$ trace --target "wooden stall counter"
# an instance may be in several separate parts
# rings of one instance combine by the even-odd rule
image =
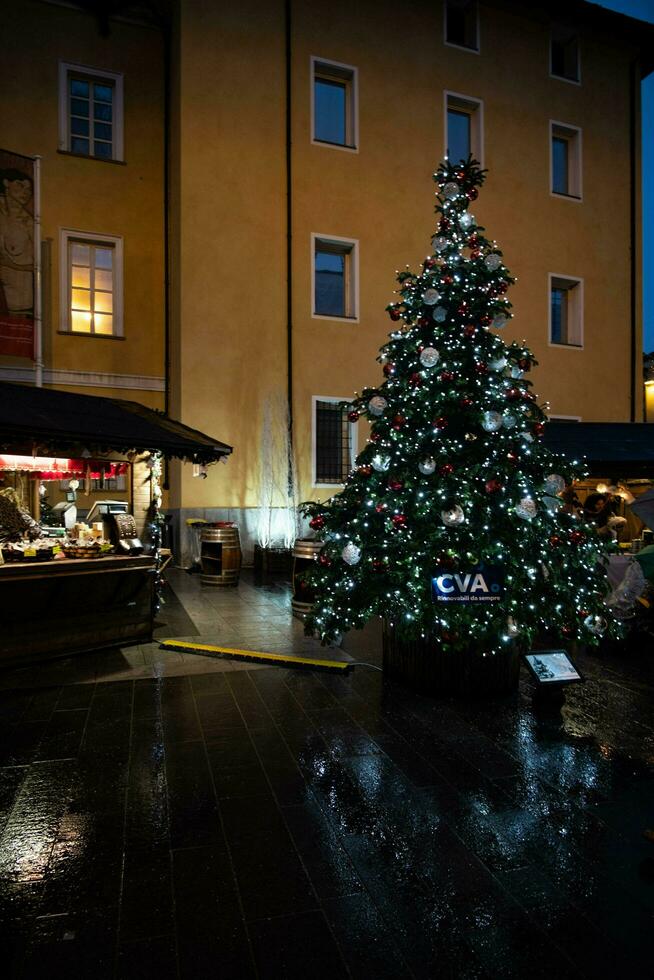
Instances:
[[[40,562],[8,562],[0,567],[0,665],[78,653],[114,646],[151,641],[153,626],[153,600],[155,560],[148,556],[108,556],[103,558],[55,560]]]

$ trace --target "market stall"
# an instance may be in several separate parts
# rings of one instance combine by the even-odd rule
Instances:
[[[0,664],[33,657],[56,656],[151,639],[163,558],[161,543],[162,460],[174,457],[205,466],[227,456],[232,448],[138,403],[0,382]]]

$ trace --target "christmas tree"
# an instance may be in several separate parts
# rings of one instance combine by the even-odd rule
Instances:
[[[486,175],[471,158],[455,166],[445,161],[435,175],[438,223],[429,255],[418,272],[397,273],[399,299],[386,308],[397,326],[379,353],[385,380],[376,388],[366,388],[349,405],[349,421],[366,418],[371,422],[370,437],[342,491],[324,503],[306,503],[302,508],[325,546],[307,579],[317,599],[305,628],[326,642],[380,614],[407,640],[432,639],[445,650],[480,650],[486,656],[500,656],[517,641],[524,648],[540,636],[596,643],[607,627],[606,576],[600,558],[611,547],[560,498],[580,470],[541,445],[547,419],[527,376],[537,362],[525,344],[503,342],[498,333],[513,316],[506,292],[514,281],[495,242],[489,240],[469,209]]]

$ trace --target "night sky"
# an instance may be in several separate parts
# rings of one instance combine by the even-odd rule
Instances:
[[[654,189],[653,185],[654,173],[654,72],[642,83],[643,126],[642,130],[643,166],[643,214],[644,242],[643,265],[644,293],[644,351],[654,351],[654,248],[649,232],[654,222]],[[654,23],[654,0],[601,0],[601,6],[633,16]]]

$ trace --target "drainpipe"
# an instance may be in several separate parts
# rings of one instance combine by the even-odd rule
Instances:
[[[41,163],[41,156],[34,156],[34,180],[33,191],[34,213],[34,348],[35,374],[35,387],[43,387],[43,341],[42,306],[41,221],[40,167]]]
[[[287,292],[286,302],[287,312],[287,391],[290,447],[292,453],[293,445],[293,316],[292,293],[292,164],[291,111],[292,107],[291,94],[292,75],[291,70],[291,0],[285,0],[285,81],[286,103],[285,107],[286,139],[286,246]]]
[[[163,25],[164,57],[164,117],[163,121],[164,131],[163,190],[164,285],[164,411],[168,416],[170,404],[170,243],[170,221],[169,217],[170,203],[170,169],[169,156],[170,152],[171,52],[171,25],[167,19]],[[164,483],[168,482],[168,468],[166,459],[166,472]]]
[[[631,358],[630,415],[630,422],[636,422],[637,380],[642,377],[642,366],[639,362],[639,352],[637,348],[637,264],[639,255],[638,251],[636,203],[637,199],[637,143],[638,135],[636,123],[637,117],[637,87],[639,80],[638,61],[634,61],[631,66],[630,103],[630,252],[631,259],[630,268],[630,324]]]

